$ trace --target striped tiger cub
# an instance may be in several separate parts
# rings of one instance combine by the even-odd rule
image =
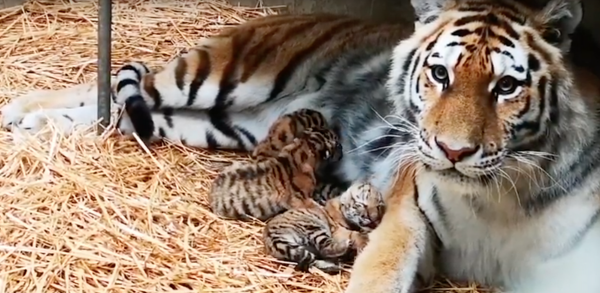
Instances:
[[[318,182],[313,193],[313,199],[321,205],[325,205],[328,200],[335,198],[341,195],[345,191],[340,185],[328,182],[325,182],[322,180],[318,180]],[[316,177],[320,179],[322,178]]]
[[[356,183],[338,197],[329,200],[324,206],[306,208],[292,209],[274,217],[266,223],[263,234],[263,238],[266,252],[279,260],[296,262],[296,270],[307,272],[309,268],[313,266],[327,273],[334,274],[340,272],[341,267],[338,263],[342,260],[352,258],[364,248],[368,242],[368,232],[375,228],[383,216],[383,196],[368,183]]]
[[[301,109],[284,115],[275,121],[269,129],[267,137],[258,143],[252,152],[252,156],[256,158],[274,156],[278,154],[282,148],[292,142],[294,138],[296,138],[302,135],[306,129],[313,128],[327,128],[328,126],[326,119],[321,113],[315,110],[307,109]],[[341,150],[337,153],[342,154]]]
[[[209,200],[212,211],[216,214],[224,218],[246,220],[253,218],[264,221],[291,208],[309,207],[319,205],[311,198],[317,183],[315,176],[315,171],[322,163],[341,159],[337,135],[329,129],[307,129],[301,138],[296,138],[281,150],[276,157],[267,157],[248,163],[236,163],[222,171],[213,182],[209,195]]]

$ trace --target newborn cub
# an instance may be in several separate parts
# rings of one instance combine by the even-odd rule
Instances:
[[[301,109],[296,111],[286,114],[277,119],[270,127],[267,137],[263,140],[259,142],[253,151],[252,156],[256,158],[276,156],[281,150],[285,146],[291,143],[293,139],[302,136],[305,130],[313,128],[318,129],[325,129],[329,127],[324,116],[319,111],[308,109]],[[337,147],[341,148],[341,144]]]
[[[279,260],[297,262],[295,269],[306,272],[312,265],[327,273],[335,274],[340,272],[341,268],[338,262],[361,251],[366,245],[368,241],[367,233],[376,227],[383,216],[384,210],[383,196],[368,183],[355,183],[340,196],[327,201],[325,206],[291,209],[273,218],[266,223],[263,234],[264,243],[266,252]],[[360,231],[352,230],[359,227]]]
[[[311,207],[318,204],[311,198],[316,185],[315,169],[326,160],[340,160],[338,136],[332,130],[312,128],[305,130],[301,138],[295,138],[274,157],[262,157],[254,162],[244,163],[239,162],[233,164],[220,173],[213,182],[209,195],[209,200],[212,212],[224,218],[246,220],[254,218],[264,221],[291,208]]]

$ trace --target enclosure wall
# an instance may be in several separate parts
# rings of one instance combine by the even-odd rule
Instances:
[[[255,6],[260,2],[266,6],[281,6],[293,13],[320,12],[325,12],[340,13],[379,19],[385,21],[395,20],[397,19],[408,20],[412,19],[412,10],[409,0],[227,0],[233,4],[238,4],[244,6]],[[600,12],[600,1],[594,0],[583,0],[585,7],[584,25],[588,28],[595,32],[595,40],[600,43],[600,17],[596,17]],[[10,7],[22,4],[26,2],[25,0],[0,0],[0,8]]]

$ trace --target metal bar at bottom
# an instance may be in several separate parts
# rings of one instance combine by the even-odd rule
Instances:
[[[98,27],[98,66],[97,70],[98,80],[98,106],[97,111],[98,119],[102,119],[101,124],[102,127],[98,127],[98,132],[101,133],[107,128],[110,123],[111,109],[111,39],[112,9],[111,0],[99,0]]]

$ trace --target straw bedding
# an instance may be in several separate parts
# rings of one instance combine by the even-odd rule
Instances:
[[[11,133],[0,130],[0,292],[342,292],[349,277],[348,271],[334,277],[316,271],[311,274],[296,273],[290,265],[275,261],[263,253],[260,237],[261,224],[219,220],[208,210],[205,196],[211,180],[221,167],[244,156],[226,152],[207,152],[165,142],[147,153],[133,141],[120,138],[118,134],[108,134],[99,138],[91,128],[63,138],[50,128],[46,140],[30,139],[17,145],[11,143]],[[93,2],[62,3],[48,2],[29,2],[24,6],[0,10],[0,104],[6,103],[10,98],[36,88],[56,89],[96,79],[97,4]],[[234,7],[219,1],[123,1],[113,6],[113,69],[130,60],[142,60],[153,66],[162,66],[181,50],[194,44],[198,37],[213,33],[224,25],[233,25],[250,18],[274,12],[270,9]],[[460,288],[444,282],[434,292],[478,292],[473,288]]]

